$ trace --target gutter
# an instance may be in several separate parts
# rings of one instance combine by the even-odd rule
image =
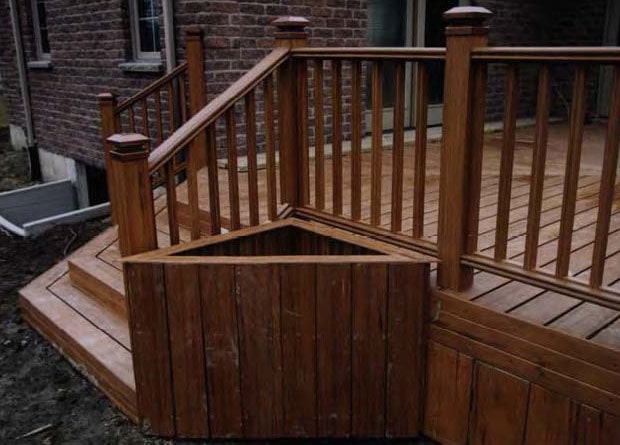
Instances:
[[[176,54],[174,20],[174,15],[173,0],[162,0],[163,15],[164,33],[165,47],[166,69],[168,73],[176,67]]]

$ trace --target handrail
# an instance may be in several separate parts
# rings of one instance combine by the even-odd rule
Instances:
[[[375,59],[387,59],[392,60],[399,59],[412,60],[441,60],[445,59],[446,52],[446,48],[400,47],[349,47],[331,48],[309,47],[301,47],[292,49],[292,56],[295,58],[320,58],[329,59],[333,58],[352,59],[362,59],[366,60]]]
[[[203,131],[239,100],[254,88],[284,62],[290,56],[290,48],[281,47],[275,49],[260,62],[211,102],[192,117],[167,139],[150,153],[148,160],[149,171],[153,172],[159,169],[202,131]]]
[[[620,47],[482,47],[473,49],[472,54],[472,60],[480,61],[482,60],[496,62],[508,61],[577,62],[620,63]]]
[[[187,62],[183,62],[172,70],[132,96],[119,103],[115,110],[115,114],[119,114],[121,113],[135,103],[145,98],[178,75],[182,73],[186,70],[188,65]]]

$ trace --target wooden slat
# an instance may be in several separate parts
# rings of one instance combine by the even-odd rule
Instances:
[[[238,172],[238,160],[236,134],[236,127],[235,108],[231,107],[226,113],[227,149],[228,175],[228,190],[230,213],[230,230],[236,230],[240,228],[240,212],[239,195]]]
[[[395,100],[394,104],[393,127],[392,167],[391,228],[392,232],[400,232],[402,228],[403,184],[404,162],[404,125],[405,91],[404,87],[405,79],[405,62],[396,62],[394,69],[394,90]]]
[[[615,66],[614,71],[610,108],[609,108],[607,129],[599,193],[597,224],[592,257],[592,268],[590,276],[590,285],[595,288],[599,288],[602,284],[606,257],[612,207],[614,202],[614,196],[620,139],[620,66]]]
[[[324,79],[323,62],[322,58],[314,61],[313,81],[314,91],[313,90],[314,112],[314,125],[315,147],[315,205],[317,209],[323,210],[325,206],[325,184],[324,161],[324,109],[323,86]]]
[[[156,130],[156,144],[159,145],[163,140],[163,127],[162,116],[161,97],[161,93],[159,89],[155,90],[154,104],[155,108]]]
[[[277,219],[277,183],[276,179],[277,171],[276,167],[275,148],[273,100],[274,93],[273,80],[273,76],[268,76],[263,82],[264,106],[265,142],[266,165],[267,181],[267,198],[268,216],[269,220],[274,221]]]
[[[546,389],[536,384],[532,384],[530,390],[528,410],[528,417],[525,438],[525,443],[530,445],[541,444],[566,444],[570,443],[571,435],[571,406],[570,399],[564,396]]]
[[[205,340],[206,362],[208,389],[209,423],[212,437],[242,437],[241,397],[240,382],[238,324],[236,312],[236,302],[234,265],[209,265],[199,267],[201,293],[203,325]]]
[[[380,224],[381,208],[381,181],[382,159],[383,102],[382,95],[382,75],[383,69],[381,61],[376,60],[372,62],[371,77],[371,102],[372,112],[371,135],[372,139],[371,144],[372,155],[371,168],[371,197],[370,201],[371,211],[371,216],[370,221],[371,225],[376,226]]]
[[[136,129],[135,124],[135,116],[133,108],[133,106],[130,106],[128,110],[128,112],[129,132],[134,133],[135,133]]]
[[[317,265],[316,286],[317,372],[318,377],[317,388],[317,414],[318,426],[317,433],[319,437],[345,437],[350,434],[351,422],[351,271],[350,265]]]
[[[421,238],[424,234],[425,193],[426,167],[427,132],[428,116],[428,71],[426,65],[418,61],[416,73],[417,82],[416,87],[416,102],[415,115],[416,123],[414,165],[414,187],[412,233],[413,238]]]
[[[359,220],[361,216],[361,178],[362,174],[361,165],[361,142],[362,120],[362,104],[361,99],[362,89],[361,85],[362,77],[362,62],[358,60],[353,60],[351,66],[351,157],[351,218],[354,220]]]
[[[202,150],[205,148],[200,146],[200,139],[205,140],[202,138],[197,138],[192,141],[188,150],[187,153],[188,158],[186,172],[187,176],[186,179],[189,211],[191,240],[194,240],[200,238],[200,217],[199,196],[198,171],[199,167],[197,166],[199,155],[198,150]]]
[[[532,166],[531,173],[532,183],[530,191],[525,248],[524,267],[529,270],[536,269],[537,259],[541,212],[543,194],[548,132],[548,121],[550,110],[550,73],[548,65],[544,65],[540,70],[538,76],[538,86],[535,130]]]
[[[170,244],[175,245],[179,243],[179,224],[177,210],[176,187],[175,175],[174,170],[174,166],[172,162],[168,162],[166,165],[166,170],[165,174],[166,178],[166,198],[169,228]]]
[[[555,273],[558,278],[565,277],[568,273],[570,262],[570,258],[575,211],[581,155],[584,122],[586,110],[586,66],[580,65],[576,67],[569,127],[569,135],[564,186],[562,210],[561,215],[556,269]]]
[[[168,136],[174,132],[175,128],[174,107],[174,103],[175,99],[174,97],[173,88],[174,80],[171,79],[166,85],[167,95],[168,117]]]
[[[342,180],[342,65],[340,60],[336,59],[331,61],[332,67],[331,77],[332,111],[332,169],[333,213],[337,215],[342,214],[342,201],[343,197]]]
[[[258,225],[259,221],[259,206],[257,165],[256,142],[256,120],[255,91],[253,90],[245,96],[246,133],[248,174],[249,200],[250,225]]]
[[[494,255],[495,261],[505,260],[506,256],[510,210],[515,143],[516,137],[516,121],[518,105],[518,73],[516,65],[512,64],[506,68],[503,129],[502,148],[500,164],[500,180],[498,192],[498,200],[496,226],[497,224]]]
[[[148,110],[147,101],[145,97],[141,102],[141,112],[142,128],[142,132],[146,137],[150,137],[148,113]]]
[[[215,123],[206,128],[206,157],[208,174],[209,194],[210,228],[210,233],[213,235],[221,233],[220,195],[219,190],[219,186],[217,158],[216,124]]]
[[[583,404],[579,406],[574,443],[577,445],[607,445],[600,442],[601,418],[601,412],[600,410],[590,406]]]
[[[298,140],[296,149],[299,151],[299,192],[300,196],[298,201],[300,205],[305,205],[309,203],[310,195],[310,174],[309,165],[310,161],[308,141],[308,84],[307,61],[301,60],[296,63],[296,70],[297,74],[296,79],[297,91],[296,116],[296,120]]]
[[[177,82],[179,91],[179,103],[181,123],[185,123],[187,120],[187,107],[186,100],[187,102],[185,83],[185,78],[179,78]]]

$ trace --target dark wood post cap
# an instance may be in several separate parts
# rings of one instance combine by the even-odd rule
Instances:
[[[100,103],[114,103],[116,99],[116,95],[115,95],[111,93],[101,93],[97,95],[97,97]]]
[[[493,13],[489,10],[483,7],[475,6],[466,6],[462,7],[454,7],[443,13],[443,18],[448,26],[464,26],[475,27],[484,26],[486,20],[493,16]]]
[[[185,32],[186,40],[190,40],[194,39],[201,40],[203,36],[203,29],[197,26],[191,26],[187,28]]]
[[[304,29],[312,23],[304,17],[294,16],[284,16],[276,19],[271,22],[277,29],[275,34],[275,38],[281,40],[285,39],[288,40],[293,40],[306,39],[308,36],[308,32]]]
[[[106,139],[113,147],[111,154],[114,158],[126,160],[147,157],[149,153],[148,148],[149,138],[141,134],[135,133],[117,133]]]

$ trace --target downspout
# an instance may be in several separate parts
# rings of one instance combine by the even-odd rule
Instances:
[[[174,15],[173,0],[162,0],[164,32],[166,66],[167,73],[171,71],[175,68],[176,64],[175,31],[174,26]]]
[[[13,35],[15,46],[17,66],[25,119],[27,141],[30,164],[31,180],[39,180],[41,175],[39,157],[35,142],[34,129],[30,99],[30,94],[27,77],[26,67],[21,35],[21,30],[16,0],[9,0],[11,18]]]

